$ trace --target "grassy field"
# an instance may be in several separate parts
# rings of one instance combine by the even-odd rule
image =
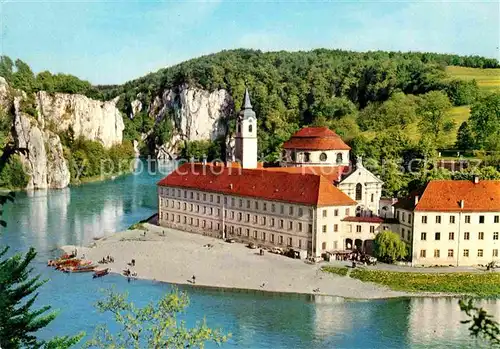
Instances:
[[[348,268],[346,267],[342,267],[324,266],[326,267],[322,267],[322,271],[343,276],[346,276],[348,272]]]
[[[472,68],[453,66],[447,66],[445,72],[451,77],[462,80],[471,80],[475,79],[478,85],[482,90],[490,92],[500,91],[500,69],[488,69]]]
[[[384,285],[394,290],[413,292],[422,292],[451,293],[473,295],[483,297],[496,298],[500,298],[500,273],[487,272],[467,273],[428,273],[406,272],[396,272],[376,270],[358,269],[351,270],[350,277],[365,282],[372,282]],[[342,268],[322,267],[323,272],[330,272],[339,275],[346,275],[349,268]]]

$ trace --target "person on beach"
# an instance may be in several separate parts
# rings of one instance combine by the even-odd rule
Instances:
[[[194,274],[192,277],[192,283],[195,284],[196,282],[196,278]]]

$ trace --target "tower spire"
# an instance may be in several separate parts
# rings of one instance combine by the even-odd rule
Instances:
[[[245,90],[243,106],[243,109],[252,109],[252,107],[248,90],[248,88],[245,89]]]

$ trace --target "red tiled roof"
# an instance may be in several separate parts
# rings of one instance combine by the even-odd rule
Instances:
[[[305,166],[301,167],[269,167],[264,170],[271,171],[276,171],[290,173],[299,173],[320,175],[326,178],[331,182],[337,182],[345,176],[351,173],[351,169],[350,166]]]
[[[161,186],[169,186],[186,188],[250,197],[316,206],[347,206],[356,205],[356,202],[329,182],[325,177],[309,174],[288,173],[276,171],[269,171],[262,169],[238,169],[227,167],[186,163],[157,183]]]
[[[414,193],[411,197],[405,200],[399,202],[394,206],[417,211],[458,212],[500,212],[500,180],[483,180],[476,184],[471,181],[463,180],[435,180],[428,183],[419,199],[418,203],[415,207],[415,196],[419,193]],[[464,208],[459,207],[461,200],[464,200]]]
[[[372,217],[366,216],[362,216],[358,217],[356,216],[352,216],[350,217],[345,217],[342,221],[352,222],[367,223],[381,223],[385,220],[377,216]]]
[[[331,131],[328,127],[305,127],[295,133],[292,137],[327,137],[338,136],[335,132]]]
[[[346,144],[343,141],[337,134],[326,127],[306,127],[295,133],[289,140],[284,143],[283,148],[288,149],[318,150],[350,150],[351,148]]]

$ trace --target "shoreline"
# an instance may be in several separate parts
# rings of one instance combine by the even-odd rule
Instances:
[[[394,291],[385,286],[324,272],[320,269],[327,264],[322,263],[311,265],[303,261],[269,253],[260,256],[257,250],[252,250],[239,243],[228,243],[219,239],[143,223],[147,230],[145,236],[143,230],[128,230],[116,233],[94,241],[88,247],[78,246],[63,246],[59,248],[66,252],[78,249],[78,256],[96,262],[109,255],[115,258],[115,263],[99,264],[99,269],[110,268],[110,273],[123,275],[123,271],[127,269],[138,274],[135,278],[178,285],[202,288],[212,290],[236,292],[280,293],[288,295],[307,296],[330,296],[353,300],[385,299],[415,297],[461,297],[457,294]],[[134,268],[126,264],[133,259],[137,262]],[[196,275],[196,284],[192,283],[192,275]]]

